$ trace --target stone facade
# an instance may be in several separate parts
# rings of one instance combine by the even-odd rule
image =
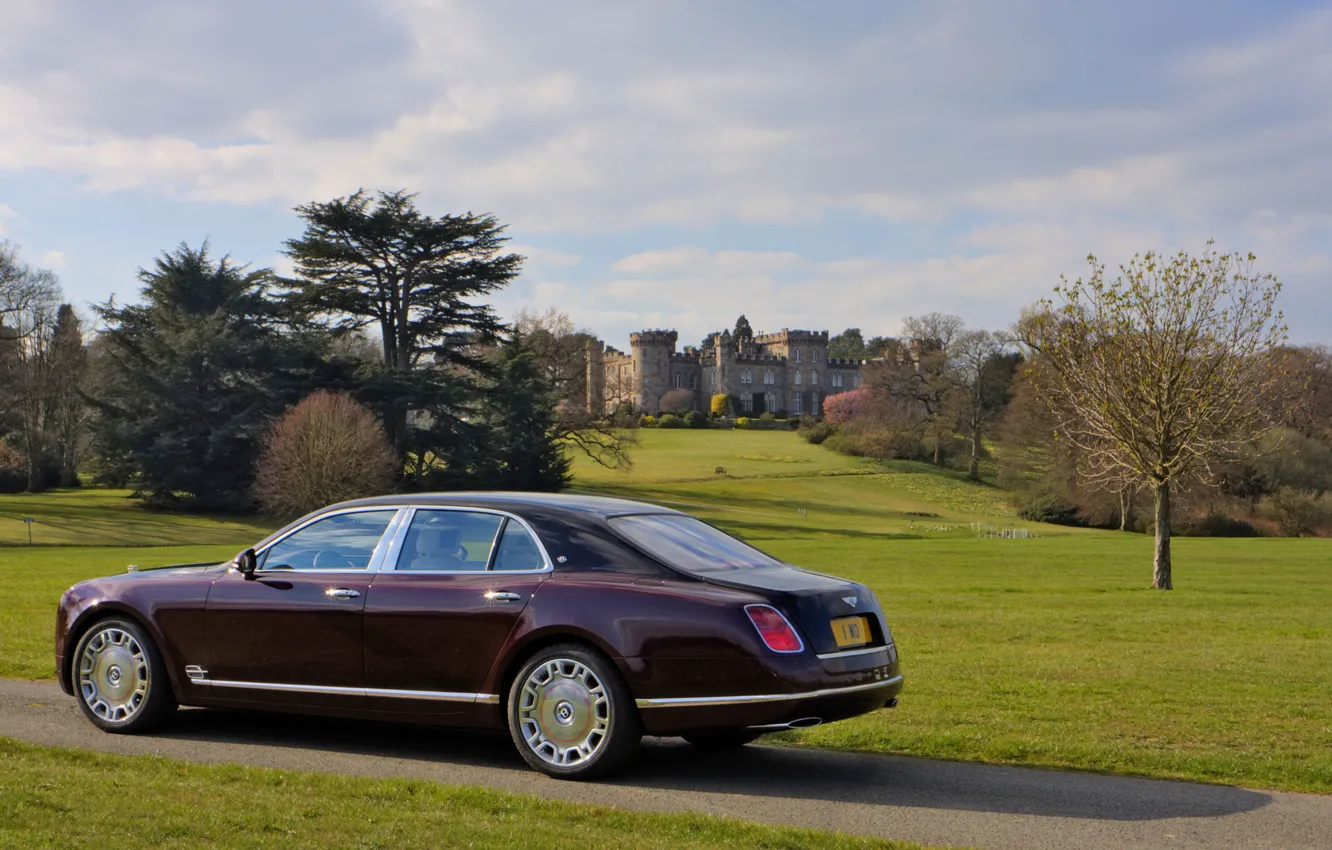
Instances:
[[[730,329],[709,335],[701,349],[690,346],[676,352],[678,333],[673,330],[646,330],[630,335],[630,353],[624,353],[597,340],[589,343],[587,359],[588,409],[609,412],[625,401],[646,412],[659,414],[661,397],[674,388],[697,391],[700,409],[706,410],[712,395],[725,394],[735,398],[739,415],[757,415],[764,412],[819,415],[826,397],[859,386],[862,361],[827,358],[829,331],[785,330],[775,333],[753,335],[744,316],[739,317],[734,334]]]

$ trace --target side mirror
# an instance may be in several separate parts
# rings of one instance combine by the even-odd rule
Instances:
[[[238,571],[248,580],[253,579],[257,566],[257,557],[254,549],[246,549],[237,556],[234,563]]]

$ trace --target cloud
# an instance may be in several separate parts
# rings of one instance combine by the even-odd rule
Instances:
[[[0,239],[5,236],[8,225],[13,221],[18,218],[18,214],[10,207],[6,204],[0,203]]]
[[[67,259],[64,253],[58,250],[50,250],[45,252],[39,257],[37,265],[41,267],[55,271],[59,271],[65,268],[68,264]]]

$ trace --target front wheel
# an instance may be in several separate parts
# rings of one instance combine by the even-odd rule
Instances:
[[[699,749],[713,751],[735,749],[753,742],[761,736],[763,732],[739,728],[734,729],[721,729],[687,733],[682,736],[687,742]]]
[[[94,624],[82,638],[75,653],[74,689],[83,713],[98,727],[108,732],[133,733],[147,731],[160,722],[176,705],[161,656],[152,640],[138,624],[124,619],[108,619]]]
[[[597,652],[577,644],[563,644],[544,649],[526,662],[515,678],[508,696],[508,715],[510,734],[520,754],[530,766],[555,778],[583,780],[602,776],[622,767],[631,758],[641,741],[642,731],[632,696],[612,663]]]

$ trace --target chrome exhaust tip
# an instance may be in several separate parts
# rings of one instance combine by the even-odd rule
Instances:
[[[758,726],[750,726],[749,729],[756,731],[763,731],[768,732],[792,729],[803,729],[821,725],[823,718],[815,717],[805,717],[785,722]]]
[[[898,703],[898,697],[894,697],[885,702],[883,707],[891,709],[897,707]]]

